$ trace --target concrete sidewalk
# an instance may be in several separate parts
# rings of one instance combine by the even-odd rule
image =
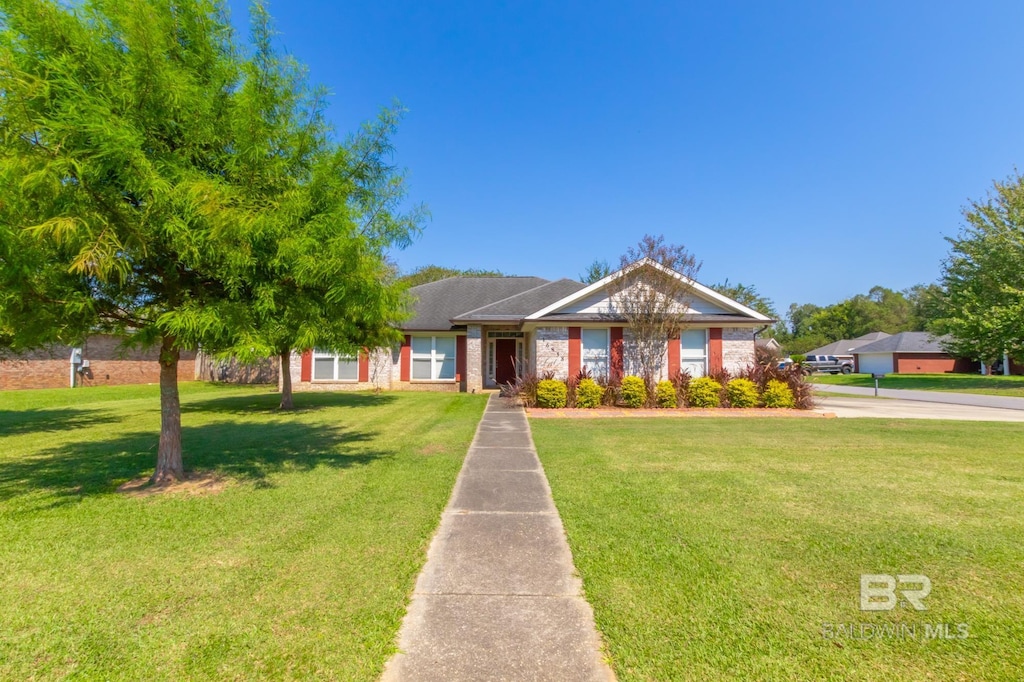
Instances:
[[[987,421],[1024,422],[1024,411],[998,408],[954,404],[893,399],[877,399],[866,397],[850,397],[835,395],[819,395],[816,413],[831,413],[840,418],[922,419],[937,419],[967,421]]]
[[[928,402],[1014,410],[1024,410],[1024,398],[950,392],[900,389],[891,389],[879,388],[878,397],[892,398],[922,402]],[[814,384],[815,392],[830,393],[828,392],[864,396],[874,396],[874,388],[821,384]]]
[[[384,682],[519,680],[586,681],[614,680],[614,675],[603,660],[590,606],[583,598],[564,531],[533,444],[529,425],[522,408],[506,406],[501,398],[493,394],[485,411],[422,571],[399,636],[399,652],[389,661],[382,678]]]

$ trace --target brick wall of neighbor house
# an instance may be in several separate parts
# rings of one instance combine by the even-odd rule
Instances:
[[[88,338],[82,346],[82,356],[90,365],[87,371],[78,375],[77,386],[86,386],[158,383],[160,370],[158,361],[159,348],[139,349],[123,348],[118,337],[103,335],[97,335]],[[55,345],[0,361],[0,389],[65,388],[70,386],[70,346]],[[195,351],[182,351],[178,367],[178,381],[193,381],[196,373]]]
[[[896,373],[903,374],[926,373],[966,373],[977,372],[980,368],[977,363],[964,359],[957,359],[944,354],[924,353],[894,353],[894,369]]]
[[[755,361],[754,330],[748,327],[724,327],[722,331],[722,346],[723,368],[734,375]]]
[[[534,334],[534,343],[535,347],[533,355],[536,373],[540,375],[548,371],[553,371],[557,377],[563,379],[567,379],[569,344],[568,327],[538,327]]]

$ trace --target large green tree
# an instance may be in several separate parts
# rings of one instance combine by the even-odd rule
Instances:
[[[742,283],[731,284],[727,278],[726,281],[710,286],[716,291],[748,307],[774,319],[778,319],[779,316],[771,299],[759,293],[754,285],[746,285]]]
[[[240,311],[235,297],[251,257],[249,223],[237,209],[224,172],[238,148],[230,134],[241,76],[240,59],[223,6],[212,0],[87,0],[69,5],[51,0],[0,0],[0,130],[3,146],[0,168],[4,229],[17,242],[28,242],[28,250],[55,259],[31,292],[58,310],[61,321],[85,314],[92,328],[120,332],[129,343],[159,346],[161,426],[154,483],[183,478],[177,371],[180,350],[204,344],[225,345]],[[5,314],[15,319],[20,311],[5,301]],[[5,262],[5,281],[12,277]]]
[[[505,277],[505,273],[495,270],[467,268],[463,269],[434,265],[427,265],[416,268],[400,277],[400,282],[409,287],[416,286],[453,277]]]
[[[955,354],[978,359],[990,364],[1007,354],[1016,359],[1024,358],[1024,177],[1016,175],[994,183],[993,191],[985,200],[972,202],[963,212],[965,222],[957,236],[948,238],[951,248],[943,267],[941,281],[944,289],[941,317],[931,325],[936,332],[951,334],[952,338],[949,348]]]
[[[261,2],[251,7],[253,58],[244,65],[245,81],[239,92],[235,135],[243,152],[234,158],[229,174],[252,218],[253,257],[244,276],[243,294],[248,320],[230,346],[215,349],[248,360],[274,355],[280,358],[283,410],[293,407],[289,356],[293,349],[317,348],[356,354],[361,346],[388,346],[398,338],[396,327],[404,312],[403,286],[397,282],[387,256],[389,249],[406,247],[420,226],[424,212],[420,206],[401,211],[406,186],[402,174],[389,163],[392,137],[402,111],[397,107],[384,110],[378,119],[344,142],[336,142],[322,116],[323,92],[309,85],[303,68],[275,49],[270,17]]]

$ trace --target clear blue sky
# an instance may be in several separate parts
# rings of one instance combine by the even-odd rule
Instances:
[[[333,92],[330,115],[340,133],[350,131],[396,97],[410,110],[396,140],[395,162],[409,171],[411,199],[427,203],[433,216],[417,243],[396,257],[404,271],[426,264],[495,269],[550,278],[577,277],[595,258],[612,261],[647,232],[688,246],[704,263],[699,280],[752,283],[783,312],[791,302],[827,304],[881,284],[897,289],[936,279],[947,246],[942,237],[958,232],[961,208],[1024,162],[1023,7],[1022,2],[670,2],[481,2],[279,0],[271,5],[283,47],[310,67],[311,78]],[[233,19],[244,27],[246,2],[231,0]]]

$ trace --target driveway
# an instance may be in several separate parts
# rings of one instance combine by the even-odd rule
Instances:
[[[939,391],[933,391],[879,388],[878,397],[893,398],[922,402],[939,403],[1016,410],[1024,411],[1024,398],[1014,397]],[[821,393],[827,393],[832,392],[853,395],[874,396],[874,388],[819,384],[814,384],[815,391],[821,398]]]
[[[953,404],[942,402],[927,402],[911,400],[865,397],[827,396],[818,394],[816,412],[833,413],[840,418],[870,418],[935,419],[978,421],[1024,422],[1024,410],[982,406]],[[893,391],[899,393],[905,391]]]

